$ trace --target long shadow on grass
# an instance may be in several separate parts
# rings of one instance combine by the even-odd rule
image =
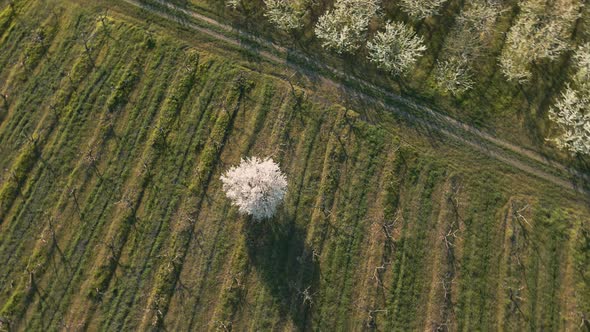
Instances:
[[[310,309],[313,304],[313,295],[319,283],[318,272],[318,263],[314,258],[311,249],[305,245],[305,231],[295,223],[293,216],[281,215],[271,220],[262,222],[250,221],[244,223],[247,245],[247,250],[250,262],[264,285],[270,291],[275,303],[278,303],[281,323],[286,323],[290,319],[299,331],[308,329],[310,320]]]

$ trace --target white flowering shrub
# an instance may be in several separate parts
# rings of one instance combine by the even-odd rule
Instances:
[[[412,28],[400,22],[395,22],[391,23],[387,23],[383,32],[378,32],[374,38],[368,42],[367,47],[369,53],[368,58],[371,62],[376,63],[379,68],[386,70],[394,74],[402,74],[414,66],[418,59],[426,49],[423,39],[417,35]]]
[[[557,0],[553,1],[537,0],[528,0],[520,2],[521,11],[515,23],[508,33],[505,46],[500,57],[500,67],[509,81],[524,83],[530,80],[532,74],[530,70],[531,63],[544,59],[552,60],[556,58],[568,49],[573,25],[579,16],[582,3],[578,0]]]
[[[573,79],[573,82],[576,88],[568,85],[555,105],[549,112],[549,116],[551,120],[558,124],[563,133],[554,140],[558,147],[568,151],[573,154],[577,153],[590,155],[590,58],[590,43],[579,47],[573,57],[575,66],[577,71]]]
[[[243,159],[239,165],[229,169],[221,178],[226,195],[239,209],[239,213],[251,215],[256,220],[271,218],[286,194],[287,182],[286,176],[280,170],[279,165],[269,158],[263,160],[256,157],[247,159]]]
[[[401,0],[400,7],[408,14],[413,17],[417,19],[421,19],[429,17],[437,14],[439,10],[442,6],[447,0]]]
[[[329,11],[320,17],[315,28],[315,34],[320,39],[322,46],[327,49],[332,50],[339,54],[356,52],[363,42],[364,42],[370,21],[380,8],[380,0],[336,0],[334,9]]]
[[[296,1],[292,0],[264,0],[266,8],[265,15],[271,23],[272,23],[280,29],[285,31],[297,29],[303,26],[303,17],[305,13],[304,2],[300,0]]]

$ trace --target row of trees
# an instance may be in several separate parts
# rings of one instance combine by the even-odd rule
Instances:
[[[281,29],[285,30],[296,29],[303,25],[303,17],[309,4],[308,0],[264,0],[267,11],[265,15],[268,17],[271,22]],[[379,6],[379,1],[365,0],[345,0],[336,2],[334,8],[329,14],[339,25],[344,21],[356,21],[360,24],[368,13],[369,18],[375,13]],[[443,5],[449,0],[400,0],[400,6],[402,10],[415,19],[423,19],[438,14]],[[239,0],[228,0],[228,5],[235,9],[239,6]],[[361,24],[362,28],[366,25]]]
[[[515,23],[511,28],[507,36],[506,44],[500,57],[500,65],[503,72],[510,82],[527,83],[532,78],[531,65],[543,60],[554,60],[570,48],[570,39],[575,23],[579,17],[583,2],[579,0],[557,0],[553,1],[537,0],[526,0],[521,5],[521,11]],[[553,140],[559,148],[563,149],[573,154],[590,154],[590,44],[579,46],[573,57],[574,70],[576,71],[571,84],[568,84],[555,104],[549,111],[549,118],[557,124],[562,133]]]
[[[568,49],[573,25],[580,14],[580,10],[583,4],[581,0],[523,0],[519,3],[520,12],[514,24],[508,32],[505,45],[499,59],[501,69],[509,81],[524,83],[531,78],[531,64],[546,59],[551,60],[556,58]],[[444,90],[456,94],[469,89],[473,84],[470,65],[477,59],[493,31],[497,19],[501,11],[501,0],[475,0],[467,3],[445,43],[443,59],[439,59],[435,70],[437,83]],[[380,9],[382,0],[336,0],[332,8],[319,17],[314,30],[323,47],[339,54],[356,52],[366,40],[370,21]],[[415,36],[411,27],[400,22],[386,23],[385,32],[380,32],[368,43],[369,59],[381,67],[395,74],[401,74],[413,65],[423,53],[425,48],[422,38]],[[263,0],[266,7],[265,15],[271,23],[283,30],[291,30],[303,27],[305,14],[312,3],[308,0]],[[422,19],[437,14],[448,0],[399,0],[399,7],[415,19]],[[240,0],[228,0],[228,5],[236,7]]]
[[[379,0],[337,0],[333,9],[321,16],[315,28],[316,35],[321,41],[324,48],[332,50],[339,54],[356,52],[367,38],[367,33],[371,18],[379,11],[381,4]],[[377,32],[373,39],[367,42],[368,59],[379,67],[395,75],[400,75],[405,73],[414,66],[418,59],[426,49],[422,37],[417,36],[412,28],[401,22],[387,22],[384,31]],[[429,0],[421,2],[432,2]]]
[[[356,53],[367,40],[367,34],[371,20],[381,8],[381,0],[336,0],[332,9],[320,16],[314,28],[315,34],[321,42],[322,47],[338,54]],[[385,31],[378,32],[374,38],[366,44],[369,52],[368,59],[382,68],[394,74],[402,74],[408,71],[416,62],[426,49],[423,39],[417,36],[412,28],[400,22],[391,22],[386,24]],[[270,22],[278,28],[284,31],[290,31],[303,27],[305,15],[310,4],[308,0],[263,0],[266,8],[265,15]],[[412,17],[423,18],[435,14],[440,7],[446,0],[413,0],[403,2],[402,6]],[[237,9],[240,5],[240,0],[228,0],[227,5],[232,8]]]
[[[340,54],[357,52],[365,43],[369,61],[393,75],[403,75],[413,68],[426,50],[424,39],[416,34],[413,28],[402,22],[389,22],[367,42],[370,22],[381,8],[381,0],[335,0],[333,7],[320,16],[313,30],[324,48]],[[532,76],[532,64],[545,60],[554,60],[570,48],[570,40],[573,27],[580,13],[583,4],[581,0],[521,0],[519,13],[507,34],[505,44],[499,57],[500,69],[509,81],[521,84],[528,82]],[[475,73],[474,66],[486,53],[493,40],[497,21],[504,9],[501,0],[474,0],[466,3],[446,38],[433,72],[436,85],[443,92],[459,95],[475,86]],[[588,82],[588,51],[586,46],[578,48],[575,59],[577,73],[572,86],[567,87],[551,112],[551,118],[563,128],[565,133],[557,139],[558,145],[568,151],[590,154],[590,144],[588,110],[590,103],[590,88]],[[304,18],[311,4],[310,0],[263,0],[266,6],[265,16],[277,27],[287,31],[304,27]],[[399,0],[399,6],[413,19],[422,19],[437,14],[448,0]],[[240,0],[228,0],[230,4],[236,3]]]

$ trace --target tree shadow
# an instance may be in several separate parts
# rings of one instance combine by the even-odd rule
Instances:
[[[249,260],[262,281],[278,304],[281,323],[285,323],[291,320],[298,331],[310,329],[311,313],[310,309],[313,304],[313,295],[319,284],[319,272],[318,263],[314,256],[313,252],[305,243],[306,231],[295,223],[295,217],[286,212],[270,220],[258,222],[254,221],[245,222],[243,231],[246,236],[247,250]]]

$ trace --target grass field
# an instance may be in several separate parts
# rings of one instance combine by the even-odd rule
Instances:
[[[162,22],[142,19],[143,12],[112,3],[107,11],[95,2],[20,0],[13,8],[4,2],[0,8],[0,92],[8,97],[0,112],[0,270],[0,311],[1,329],[35,331],[68,330],[335,330],[577,330],[590,314],[590,211],[587,198],[517,171],[458,143],[444,142],[417,129],[404,127],[394,116],[382,110],[353,108],[327,86],[318,90],[303,78],[292,86],[281,67]],[[238,214],[221,190],[220,174],[243,156],[272,156],[288,176],[289,190],[276,218],[258,223]]]

